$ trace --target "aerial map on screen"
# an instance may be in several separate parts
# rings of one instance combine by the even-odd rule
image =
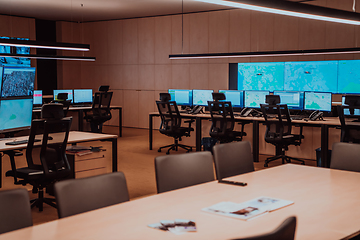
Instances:
[[[339,61],[338,86],[338,93],[360,93],[360,60],[345,60],[343,61]]]
[[[276,90],[283,90],[284,86],[284,62],[267,62],[261,63],[238,63],[238,90],[267,90],[271,91]]]
[[[331,93],[321,93],[317,92],[317,93],[310,92],[306,92],[305,95],[305,109],[308,110],[314,110],[327,111],[331,111],[331,104],[332,102],[331,97]]]
[[[306,62],[285,62],[285,73],[284,90],[289,91],[315,91],[330,92],[337,93],[337,69],[338,61],[310,61]]]
[[[32,111],[33,99],[13,99],[9,100],[2,100],[0,107],[0,132],[8,129],[12,129],[26,127],[30,127],[32,118]]]

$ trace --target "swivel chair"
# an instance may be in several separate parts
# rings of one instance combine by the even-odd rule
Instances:
[[[43,209],[43,203],[45,203],[56,208],[55,199],[49,198],[44,198],[44,188],[50,186],[55,182],[69,176],[72,171],[66,156],[66,149],[72,118],[70,117],[64,118],[63,105],[56,103],[51,103],[42,105],[41,119],[34,119],[31,125],[30,134],[26,150],[27,167],[17,169],[14,158],[10,158],[11,162],[11,170],[6,172],[6,176],[12,176],[14,179],[14,184],[23,185],[29,184],[33,186],[32,193],[38,193],[38,198],[31,200],[31,207],[37,206],[41,212]],[[43,132],[42,137],[42,142],[40,152],[40,161],[34,161],[35,157],[33,153],[36,138],[35,138],[39,131]],[[54,140],[50,140],[49,133],[53,133]]]
[[[292,134],[292,124],[290,116],[289,111],[286,104],[276,104],[277,100],[276,101],[270,101],[268,100],[271,104],[261,104],[261,110],[265,119],[266,130],[265,135],[265,142],[272,144],[276,147],[276,156],[267,158],[265,162],[264,166],[267,167],[269,162],[279,159],[282,159],[282,163],[288,162],[289,164],[293,160],[300,161],[304,166],[305,162],[303,160],[296,158],[287,156],[285,153],[288,149],[288,146],[291,145],[299,146],[301,143],[301,139],[305,137],[302,134],[302,126],[300,126],[300,134]],[[271,119],[274,113],[276,115],[276,119]],[[280,99],[277,101],[280,102]]]
[[[187,120],[183,122],[189,125],[185,127],[182,126],[182,118],[178,109],[177,105],[175,101],[169,101],[170,99],[169,95],[163,94],[161,97],[162,101],[156,101],[157,106],[161,119],[161,123],[159,129],[160,133],[174,138],[174,143],[169,145],[164,146],[159,148],[158,151],[159,153],[164,148],[168,148],[166,154],[169,154],[171,149],[177,151],[179,147],[185,149],[187,152],[192,151],[192,147],[178,143],[182,140],[182,137],[190,137],[190,132],[195,130],[191,127],[191,123],[195,120]]]
[[[68,96],[68,93],[59,93],[56,98],[58,100],[52,100],[51,103],[59,103],[63,104],[64,117],[66,117],[70,106],[71,104],[71,100],[67,100]]]
[[[91,112],[86,112],[85,110],[85,120],[90,123],[91,128],[91,132],[97,133],[101,133],[103,124],[104,123],[112,118],[110,107],[113,92],[109,92],[109,86],[100,86],[99,88],[99,92],[95,92],[94,97],[92,108]]]
[[[360,143],[360,127],[358,123],[360,120],[360,96],[358,95],[348,95],[346,96],[345,97],[345,104],[347,105],[338,105],[337,108],[338,113],[340,122],[341,124],[341,136],[340,141],[343,142],[356,143]],[[348,114],[345,115],[345,110]]]

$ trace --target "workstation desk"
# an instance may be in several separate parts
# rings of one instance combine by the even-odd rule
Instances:
[[[291,216],[297,216],[296,240],[323,239],[332,240],[347,239],[359,233],[358,219],[360,219],[360,210],[358,202],[360,195],[356,182],[360,182],[360,173],[292,164],[283,165],[232,177],[228,180],[245,182],[249,185],[244,187],[219,183],[215,181],[130,201],[34,226],[6,233],[0,235],[0,239],[42,240],[97,239],[122,239],[133,240],[146,239],[169,240],[174,239],[178,240],[185,239],[189,240],[230,239],[241,238],[270,232],[280,225],[285,219]],[[218,215],[202,211],[201,209],[225,201],[240,203],[262,196],[276,198],[293,201],[293,204],[247,221]],[[191,232],[179,235],[151,228],[146,225],[156,223],[162,220],[174,220],[176,219],[187,219],[196,221],[197,232]]]
[[[79,131],[83,131],[84,127],[83,125],[84,115],[84,111],[89,111],[93,108],[90,106],[80,107],[74,106],[70,106],[68,111],[73,112],[77,112],[78,114],[78,129]],[[110,110],[118,110],[119,118],[119,137],[122,137],[122,107],[120,106],[110,106]],[[38,109],[33,109],[33,112],[38,114],[41,113],[41,108],[36,108]]]
[[[75,145],[82,142],[103,141],[111,141],[112,145],[112,172],[116,172],[118,168],[117,163],[117,135],[104,134],[96,133],[84,132],[74,131],[70,131],[68,140],[68,144]],[[0,141],[0,152],[3,152],[13,150],[19,150],[26,149],[27,143],[16,145],[6,145],[6,142],[10,142],[16,139],[17,141],[22,140],[28,139],[28,136],[22,136],[16,137]],[[51,133],[52,140],[49,140],[49,143],[61,142],[63,137],[62,133]],[[0,173],[2,173],[2,157],[0,154]],[[42,143],[41,141],[39,142],[35,142],[34,145],[40,147]],[[2,186],[2,180],[0,176],[0,189]],[[42,139],[42,134],[35,138]],[[73,175],[75,171],[73,167]]]
[[[329,128],[341,126],[340,122],[338,117],[329,117],[322,120],[313,121],[297,120],[292,120],[292,122],[295,126],[300,125],[308,127],[321,127],[321,158],[325,161],[321,161],[322,167],[329,167],[330,165],[328,157],[329,143]],[[248,123],[252,123],[252,132],[253,134],[252,145],[254,162],[259,162],[259,124],[265,122],[264,117],[246,117],[234,116],[236,121]],[[211,120],[211,115],[207,113],[203,114],[193,114],[181,113],[181,116],[186,119],[194,119],[195,121],[196,147],[196,151],[201,151],[202,127],[202,120]],[[150,112],[149,115],[149,149],[152,150],[153,140],[153,118],[160,116],[158,112]]]

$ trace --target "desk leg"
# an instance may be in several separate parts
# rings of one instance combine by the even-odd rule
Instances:
[[[0,175],[1,173],[0,178],[0,188],[2,188],[2,155],[0,152]]]
[[[259,122],[255,120],[252,122],[253,126],[253,158],[254,162],[259,162]]]
[[[83,110],[79,110],[78,115],[78,127],[79,131],[83,131]]]
[[[119,137],[122,137],[122,108],[119,108]]]
[[[149,150],[152,150],[153,136],[153,116],[151,115],[149,115]]]
[[[196,151],[201,151],[201,146],[202,130],[202,126],[201,119],[200,117],[196,117]]]
[[[325,124],[324,123],[321,127],[321,167],[330,167],[330,163],[328,160],[328,129],[329,129],[327,125]]]
[[[111,139],[112,143],[112,172],[116,172],[118,171],[117,154],[117,138],[113,138]]]

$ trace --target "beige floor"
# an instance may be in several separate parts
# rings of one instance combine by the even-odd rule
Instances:
[[[156,152],[158,147],[169,144],[173,141],[171,138],[161,135],[156,129],[154,132],[154,150],[148,150],[148,129],[123,128],[123,137],[118,138],[118,155],[119,171],[121,171],[125,174],[129,191],[130,199],[134,199],[151,195],[156,193],[156,187],[154,165],[154,157],[161,155],[165,155],[164,151],[163,153]],[[57,219],[57,213],[55,209],[44,204],[44,212],[39,212],[36,208],[32,209],[33,219],[34,224],[38,224]],[[260,162],[255,164],[255,170],[263,169],[264,160],[269,156],[260,155]],[[117,128],[113,127],[105,127],[103,132],[108,133],[117,134]],[[281,164],[280,160],[270,163],[269,167],[275,166]],[[305,165],[315,165],[315,161],[307,160]],[[179,150],[179,153],[185,153],[185,150]],[[31,198],[35,196],[30,192]],[[6,181],[11,181],[11,179],[6,179]]]

